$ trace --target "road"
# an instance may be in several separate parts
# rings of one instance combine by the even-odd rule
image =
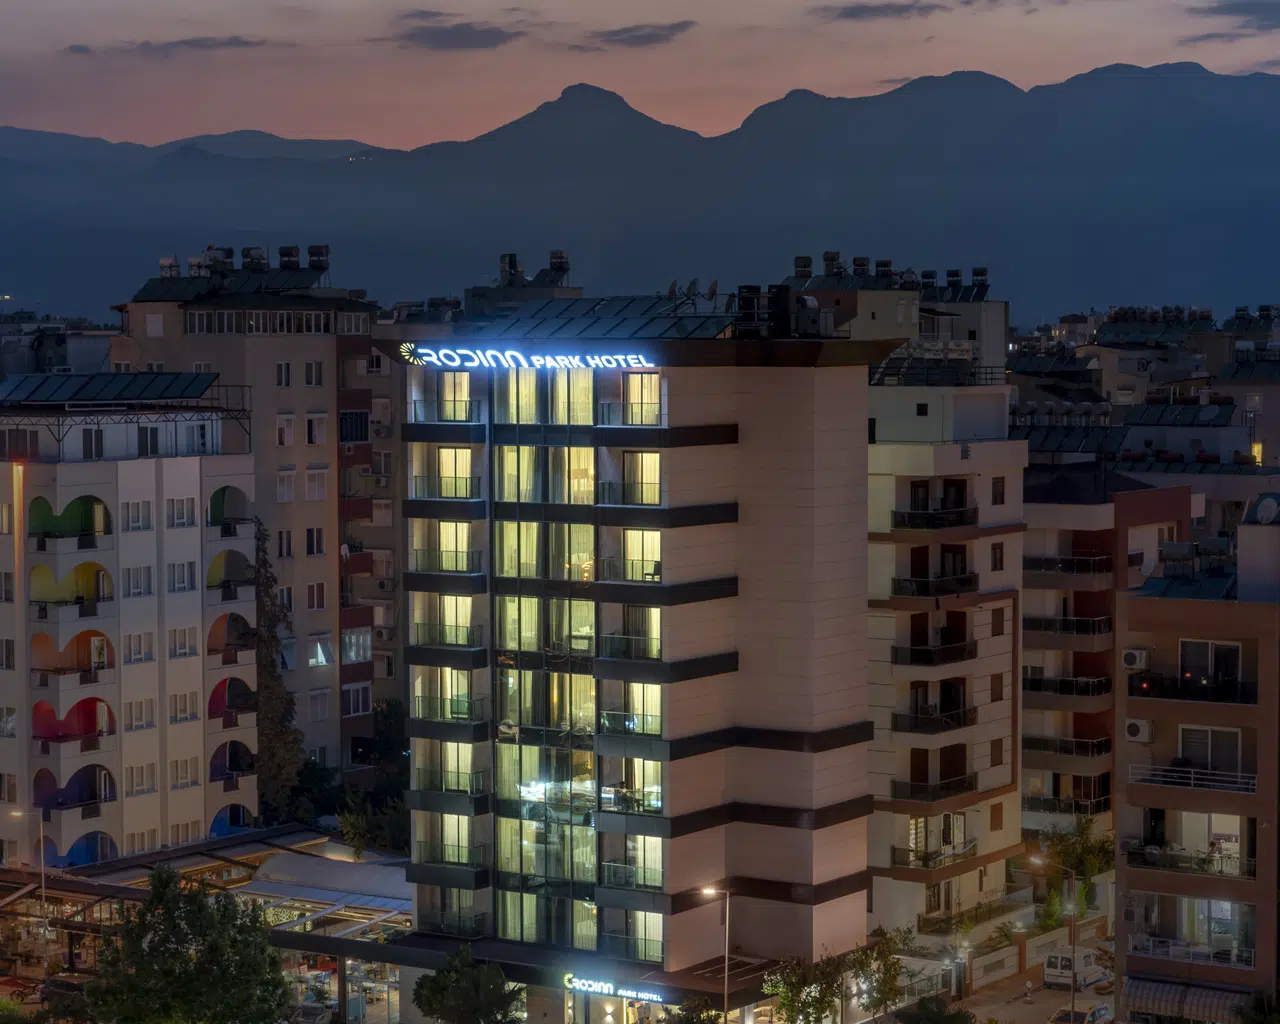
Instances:
[[[993,1018],[1001,1024],[1046,1024],[1052,1013],[1070,1003],[1070,992],[1064,989],[1037,989],[1032,992],[1030,1004],[1024,1001],[1025,986],[1023,982],[1011,980],[982,989],[963,1001],[963,1005],[974,1014],[979,1024]],[[1077,1010],[1084,1010],[1098,1002],[1105,1002],[1114,1009],[1114,996],[1096,996],[1090,987],[1076,995]]]

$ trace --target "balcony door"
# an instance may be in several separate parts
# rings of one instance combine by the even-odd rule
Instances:
[[[90,660],[92,669],[104,669],[108,667],[107,662],[107,639],[102,636],[92,636],[90,639]]]
[[[965,678],[961,677],[942,680],[939,686],[940,691],[939,710],[942,715],[952,714],[961,712],[966,708],[967,684]]]
[[[942,747],[939,751],[939,782],[945,782],[962,778],[967,774],[967,747],[963,743]]]
[[[923,716],[930,713],[929,702],[929,683],[925,681],[912,681],[910,685],[910,713],[914,716]]]
[[[964,848],[966,841],[966,824],[965,815],[961,812],[955,813],[944,813],[941,817],[941,853],[948,854]]]
[[[910,618],[910,647],[925,647],[930,645],[930,617],[928,612],[913,613]]]
[[[909,499],[911,512],[925,512],[930,511],[930,484],[928,480],[912,480],[910,484]]]
[[[922,748],[912,748],[910,752],[910,780],[913,785],[920,786],[928,786],[930,779],[929,750]]]
[[[929,546],[915,546],[910,549],[910,575],[912,579],[924,580],[929,578],[930,571]]]
[[[952,578],[967,574],[967,552],[964,545],[941,545],[941,578]]]
[[[1179,736],[1180,758],[1191,768],[1235,774],[1240,773],[1240,732],[1233,729],[1214,729],[1202,727],[1181,726]]]
[[[968,640],[967,619],[966,613],[962,611],[947,611],[946,616],[946,622],[942,632],[942,642],[944,646],[964,643]]]
[[[967,482],[963,479],[944,479],[942,490],[942,508],[946,510],[959,510],[967,507]]]

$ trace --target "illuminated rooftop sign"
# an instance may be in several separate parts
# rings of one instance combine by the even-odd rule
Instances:
[[[643,355],[632,353],[620,353],[593,355],[579,354],[573,355],[525,354],[516,350],[478,349],[433,347],[406,342],[401,345],[401,353],[408,362],[418,365],[428,365],[446,368],[609,368],[634,369],[655,368],[655,364]]]
[[[590,994],[615,996],[648,1002],[661,1003],[665,1001],[659,992],[640,990],[625,986],[616,986],[614,982],[580,978],[570,973],[566,973],[563,980],[565,988]]]

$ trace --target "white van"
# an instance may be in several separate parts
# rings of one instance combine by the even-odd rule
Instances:
[[[1066,949],[1052,952],[1048,955],[1045,962],[1043,983],[1046,988],[1060,987],[1070,990],[1072,979],[1072,950]],[[1099,964],[1093,950],[1079,947],[1075,952],[1075,980],[1077,990],[1082,990],[1103,980],[1108,972]]]

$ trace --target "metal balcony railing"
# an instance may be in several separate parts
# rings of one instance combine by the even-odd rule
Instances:
[[[662,794],[659,787],[643,788],[605,785],[600,787],[600,805],[602,810],[622,813],[662,815]]]
[[[1232,678],[1190,678],[1142,672],[1129,675],[1128,692],[1130,697],[1142,698],[1254,705],[1258,703],[1258,683]]]
[[[432,840],[433,841],[419,841],[415,844],[414,855],[414,864],[455,866],[477,868],[484,867],[489,863],[490,847],[484,844],[468,845],[454,845]]]
[[[470,795],[481,795],[487,792],[487,773],[483,771],[448,771],[436,769],[417,769],[414,774],[414,789],[421,791],[464,793]]]
[[[977,645],[976,640],[958,643],[921,646],[892,646],[891,651],[891,660],[893,664],[912,666],[939,666],[953,664],[977,658]]]
[[[660,583],[662,579],[661,560],[628,559],[613,557],[599,559],[596,563],[596,579],[600,581]]]
[[[600,715],[599,731],[603,734],[614,735],[639,735],[660,737],[662,730],[661,716],[656,714],[645,714],[623,711],[602,711]]]
[[[412,563],[416,572],[460,573],[474,574],[482,571],[482,553],[478,550],[418,550],[412,552]]]
[[[891,728],[896,732],[936,734],[977,724],[977,707],[971,707],[948,711],[933,710],[922,712],[892,713]]]
[[[483,647],[483,626],[434,623],[413,623],[411,630],[411,646],[447,646],[469,648]]]
[[[597,503],[605,505],[649,506],[658,506],[662,504],[660,482],[612,481],[599,483]]]
[[[1112,741],[1110,737],[1102,737],[1090,739],[1067,738],[1037,735],[1024,733],[1022,739],[1022,748],[1027,751],[1036,751],[1076,756],[1093,757],[1109,754],[1112,749]]]
[[[486,699],[482,697],[460,696],[447,697],[415,696],[412,702],[412,717],[432,721],[446,721],[477,722],[486,720]]]
[[[473,939],[483,937],[489,934],[489,918],[487,914],[468,911],[421,910],[418,915],[417,922],[418,930],[424,933],[446,935]]]
[[[925,511],[908,510],[904,511],[892,510],[891,524],[893,530],[934,530],[976,525],[978,520],[978,508],[968,508]]]
[[[1071,635],[1105,635],[1113,632],[1113,622],[1111,616],[1089,617],[1057,617],[1023,616],[1023,631],[1029,631]]]
[[[917,931],[923,935],[949,935],[961,928],[978,925],[1023,910],[1033,905],[1033,893],[1030,887],[1007,894],[1004,898],[990,901],[951,914],[918,914]]]
[[[1147,784],[1251,794],[1257,792],[1257,774],[1251,774],[1181,766],[1151,764],[1147,765],[1130,764],[1129,779],[1131,783]]]
[[[977,838],[968,841],[960,847],[946,850],[917,850],[895,846],[891,848],[891,858],[892,866],[897,867],[932,869],[943,867],[974,857],[977,853]]]
[[[598,424],[602,426],[667,426],[666,418],[662,413],[660,403],[620,402],[605,402],[598,405]]]
[[[452,476],[436,476],[414,476],[411,481],[409,497],[413,499],[461,499],[466,500],[477,499],[481,497],[480,477]]]
[[[1147,957],[1192,963],[1200,963],[1248,969],[1255,968],[1255,951],[1232,944],[1219,947],[1177,939],[1162,938],[1143,934],[1130,934],[1129,939],[1129,953]]]
[[[1023,555],[1023,571],[1079,575],[1111,573],[1113,566],[1112,556],[1073,556],[1067,557],[1043,555]]]
[[[1023,675],[1022,680],[1022,687],[1025,692],[1034,692],[1077,697],[1100,696],[1112,693],[1113,685],[1111,677],[1048,677]]]
[[[970,774],[934,783],[922,783],[903,780],[891,780],[891,795],[892,799],[930,802],[977,791],[977,773]]]
[[[617,862],[604,862],[600,865],[601,871],[600,876],[602,885],[613,888],[661,890],[663,886],[663,872],[661,866],[640,866]]]
[[[661,660],[662,654],[661,638],[650,636],[629,636],[618,634],[605,634],[598,637],[598,656],[604,658],[639,660]]]
[[[1209,852],[1175,851],[1152,845],[1144,845],[1141,840],[1134,840],[1127,844],[1125,855],[1129,866],[1142,868],[1208,875],[1250,878],[1256,878],[1256,860],[1235,855],[1214,854]]]
[[[972,593],[978,590],[978,576],[974,572],[950,577],[926,578],[893,578],[891,584],[891,594],[895,597],[915,597],[932,598]]]
[[[1038,795],[1023,795],[1022,800],[1022,807],[1024,811],[1082,816],[1091,816],[1111,811],[1111,797],[1106,796],[1089,799],[1081,799],[1069,797],[1058,797]]]

